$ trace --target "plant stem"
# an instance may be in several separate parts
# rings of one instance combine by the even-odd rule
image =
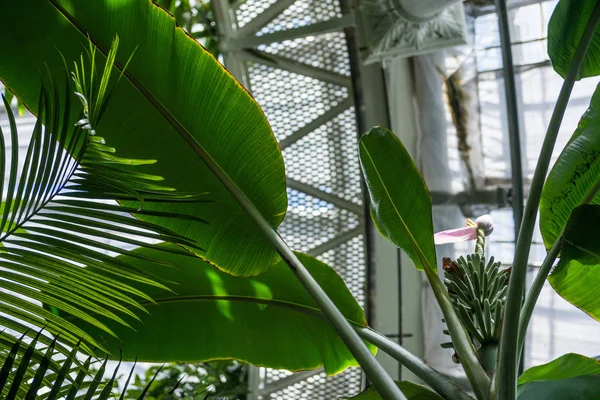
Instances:
[[[123,74],[127,79],[157,110],[204,163],[229,192],[283,259],[313,299],[349,349],[384,400],[405,400],[406,398],[392,379],[378,362],[341,312],[280,236],[246,195],[196,139],[129,71],[125,70]],[[118,63],[114,65],[123,72],[124,67]],[[94,43],[101,52],[102,48],[98,44]]]
[[[519,352],[522,352],[526,333],[528,325],[539,295],[555,261],[559,253],[564,232],[564,228],[556,239],[551,249],[547,254],[533,283],[528,293],[521,312],[519,327],[518,346]],[[579,205],[591,203],[600,190],[600,180],[599,178],[592,188],[588,192]]]
[[[548,169],[559,129],[566,109],[571,92],[580,69],[586,52],[591,42],[600,17],[600,2],[597,2],[574,54],[552,115],[532,181],[522,223],[517,242],[511,275],[508,287],[507,298],[503,322],[498,365],[496,384],[496,400],[514,400],[516,395],[517,365],[519,321],[519,316],[525,284],[527,268],[532,236],[543,185]]]
[[[270,225],[255,206],[237,186],[195,140],[191,137],[195,145],[191,146],[203,160],[210,169],[229,191],[243,209],[269,241],[310,295],[337,332],[367,375],[383,399],[388,400],[405,400],[406,398],[389,375],[379,363],[337,307],[277,232]]]
[[[317,304],[327,319],[332,325],[365,372],[383,399],[388,400],[405,400],[406,398],[389,375],[379,363],[337,307],[277,232],[270,225],[255,206],[209,155],[197,144],[198,148],[197,152],[216,176],[230,192],[240,205],[269,241]],[[196,145],[190,147],[197,149]]]
[[[484,344],[479,348],[478,353],[482,361],[483,365],[487,372],[493,373],[496,369],[498,349],[498,343],[489,342]]]
[[[362,327],[355,327],[356,332],[365,340],[371,343],[395,359],[412,372],[435,391],[447,400],[470,400],[471,398],[454,383],[439,372],[426,364],[420,359],[404,348],[390,339],[378,332],[370,328]]]
[[[536,303],[544,284],[557,257],[559,252],[563,234],[561,233],[556,240],[550,251],[547,254],[533,283],[528,293],[522,308],[519,324],[518,342],[518,355],[522,353],[524,342],[528,325]]]
[[[482,259],[484,257],[485,247],[485,233],[483,229],[478,228],[477,231],[477,236],[476,240],[475,253],[481,255]]]
[[[313,298],[323,313],[339,334],[384,400],[405,400],[406,398],[392,379],[373,355],[340,311],[300,261],[283,240],[277,232],[273,230],[260,214],[260,218],[253,218],[298,279]],[[252,205],[256,213],[260,212]],[[259,225],[264,224],[264,228]]]
[[[489,391],[490,380],[482,365],[471,340],[460,319],[454,309],[449,296],[444,285],[435,271],[425,267],[424,270],[429,281],[434,294],[444,316],[452,341],[453,345],[467,376],[475,394],[478,399],[487,399]]]

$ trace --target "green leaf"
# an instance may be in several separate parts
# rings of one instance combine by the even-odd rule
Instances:
[[[387,238],[407,253],[419,269],[427,268],[432,271],[436,271],[436,255],[433,237],[433,226],[431,210],[432,204],[430,194],[422,177],[407,151],[399,139],[390,131],[382,127],[374,127],[361,137],[359,144],[359,151],[362,169],[368,188],[371,201],[371,216],[378,230]]]
[[[61,337],[50,345],[65,356],[79,340],[81,350],[91,352],[90,347],[103,347],[83,331],[63,318],[61,314],[75,315],[112,336],[112,331],[97,319],[97,314],[129,327],[119,313],[138,319],[131,309],[144,310],[137,298],[152,301],[143,291],[129,286],[128,281],[167,289],[128,262],[128,258],[135,257],[169,268],[169,264],[127,250],[131,245],[159,249],[149,239],[180,244],[199,252],[204,251],[188,239],[162,226],[136,219],[128,213],[132,208],[118,206],[114,200],[137,199],[139,209],[143,209],[145,203],[160,202],[164,203],[197,202],[203,196],[181,193],[159,184],[161,177],[131,170],[153,164],[154,160],[129,159],[116,156],[116,149],[107,146],[104,139],[93,134],[112,91],[110,84],[110,62],[98,82],[96,73],[84,74],[84,70],[101,71],[94,61],[95,50],[92,46],[89,50],[90,65],[83,61],[75,75],[78,94],[85,107],[77,112],[78,124],[70,124],[69,85],[65,87],[66,96],[61,96],[51,76],[49,86],[42,86],[38,109],[42,111],[35,125],[22,170],[18,171],[18,135],[13,111],[4,99],[8,120],[13,151],[10,168],[4,169],[4,156],[7,152],[4,132],[0,128],[0,175],[7,184],[6,201],[0,204],[0,260],[2,267],[0,274],[0,326],[10,329],[9,335],[23,333],[30,338],[36,332],[24,326],[43,328]],[[160,249],[189,257],[194,254],[178,246]],[[14,342],[0,340],[0,354],[7,351]],[[183,215],[160,212],[162,219],[182,219]],[[70,200],[52,204],[57,196],[68,196]],[[113,201],[112,205],[89,206],[108,199]],[[109,59],[116,54],[118,39],[111,48]],[[121,260],[111,256],[106,251],[125,255]],[[48,338],[40,336],[40,344],[48,345]],[[195,222],[207,223],[194,217]],[[40,357],[40,351],[31,356]]]
[[[264,272],[280,258],[214,173],[199,158],[197,153],[201,151],[222,172],[221,179],[237,186],[256,207],[271,226],[277,227],[284,217],[287,207],[283,160],[275,139],[260,107],[232,76],[206,51],[181,29],[176,27],[173,17],[149,0],[115,0],[99,1],[35,0],[26,4],[20,2],[0,6],[0,35],[3,39],[0,45],[0,79],[26,104],[35,111],[39,89],[38,76],[47,67],[57,77],[62,76],[64,65],[57,47],[70,65],[77,60],[89,37],[105,54],[116,34],[120,36],[120,49],[116,59],[116,68],[121,68],[134,53],[125,73],[117,85],[96,132],[122,153],[137,158],[160,160],[147,168],[149,173],[164,177],[167,185],[186,192],[209,192],[210,203],[148,203],[146,209],[193,215],[211,222],[206,224],[191,220],[166,219],[145,214],[138,218],[155,222],[179,234],[196,239],[197,245],[207,250],[204,256],[216,266],[233,274],[249,276]],[[57,86],[64,87],[64,79],[57,79]]]
[[[597,290],[600,285],[600,237],[597,233],[597,228],[600,223],[600,205],[582,205],[575,208],[567,224],[563,241],[560,261],[555,269],[547,279],[559,295],[600,322],[600,301]]]
[[[380,232],[409,255],[417,268],[424,269],[442,311],[450,332],[452,341],[468,377],[478,397],[483,396],[488,391],[489,377],[483,369],[471,339],[454,309],[447,291],[437,274],[436,254],[433,237],[432,206],[431,197],[424,181],[406,149],[398,138],[390,131],[381,127],[374,127],[361,137],[359,144],[359,150],[361,165],[371,199],[371,216]]]
[[[443,400],[443,398],[436,393],[424,386],[408,381],[397,382],[399,387],[408,400]],[[356,396],[346,399],[349,400],[381,400],[382,398],[373,386],[371,386]]]
[[[14,99],[14,94],[9,90],[5,88],[4,87],[3,93],[6,99],[8,104],[10,105],[12,102],[13,97]]]
[[[267,367],[297,371],[317,368],[323,365],[327,373],[334,374],[357,364],[345,345],[321,313],[310,296],[282,261],[265,273],[257,277],[243,279],[221,272],[202,260],[146,249],[139,249],[135,252],[158,257],[177,266],[177,268],[161,268],[154,265],[136,261],[139,268],[162,279],[181,283],[171,288],[176,294],[151,287],[147,292],[156,304],[144,304],[150,315],[141,317],[142,321],[128,320],[134,329],[127,329],[106,319],[101,320],[117,333],[119,340],[103,335],[108,349],[122,348],[124,361],[136,359],[142,362],[164,362],[171,361],[192,362],[231,358]],[[298,254],[299,258],[348,319],[355,324],[366,326],[364,313],[337,273],[325,264],[307,255]],[[100,333],[97,328],[72,320],[92,335]]]
[[[564,78],[591,14],[597,2],[594,0],[560,0],[554,10],[548,25],[548,54],[554,69],[558,73]],[[577,79],[600,75],[600,31],[597,30],[595,33],[580,70]]]
[[[578,354],[568,353],[549,363],[528,369],[521,376],[518,381],[518,400],[535,400],[539,399],[550,400],[569,400],[592,399],[600,398],[600,363],[597,359],[589,358]]]
[[[113,387],[121,366],[121,362],[115,367],[111,378],[107,380],[104,376],[106,360],[95,373],[90,367],[92,363],[92,357],[88,357],[84,363],[77,360],[77,353],[79,349],[79,344],[75,345],[70,353],[66,356],[57,357],[54,346],[57,342],[55,337],[44,351],[40,353],[37,339],[43,337],[40,330],[33,341],[28,344],[23,342],[23,337],[15,341],[14,349],[3,361],[0,379],[0,394],[3,399],[43,399],[54,400],[58,398],[64,398],[93,399],[104,399],[113,398]],[[150,382],[143,388],[145,393],[152,382]],[[145,397],[140,395],[139,400]],[[126,386],[122,392],[125,394]],[[11,374],[5,374],[6,370]]]
[[[581,119],[577,128],[555,163],[548,177],[544,186],[540,203],[540,228],[545,245],[549,249],[563,230],[574,208],[585,201],[595,204],[600,204],[600,196],[598,192],[600,181],[600,86],[595,90],[588,109]]]

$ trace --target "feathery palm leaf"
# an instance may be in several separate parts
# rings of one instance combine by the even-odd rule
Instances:
[[[54,348],[56,338],[51,342],[50,346],[42,348],[43,354],[36,339],[41,336],[39,331],[35,339],[29,343],[24,342],[22,337],[16,341],[12,347],[10,356],[5,359],[0,370],[0,397],[7,400],[20,399],[28,400],[39,399],[49,400],[64,399],[93,399],[102,400],[114,397],[114,389],[120,370],[121,364],[117,365],[113,372],[110,376],[105,376],[107,360],[100,362],[94,361],[90,356],[82,362],[74,363],[80,346],[76,345],[68,355],[57,362],[56,357],[61,355]],[[125,394],[135,367],[135,362],[123,387],[121,398]],[[154,378],[148,382],[138,399],[143,399]],[[49,368],[51,364],[56,364],[56,372]],[[97,370],[92,367],[99,363]],[[41,357],[34,357],[35,354],[41,354]]]
[[[0,176],[8,183],[0,185],[0,198],[4,199],[0,209],[0,325],[13,335],[4,335],[0,341],[0,356],[7,357],[18,335],[34,336],[42,327],[60,338],[56,340],[40,334],[37,341],[66,355],[81,341],[80,349],[89,352],[92,347],[103,348],[100,340],[93,338],[62,317],[66,313],[86,321],[110,335],[114,333],[94,316],[102,315],[127,326],[122,315],[138,318],[132,310],[145,310],[137,301],[152,299],[128,283],[135,282],[167,288],[129,263],[128,257],[141,257],[129,250],[136,247],[163,248],[157,246],[158,241],[184,245],[186,250],[178,246],[169,250],[178,254],[193,255],[188,249],[202,251],[193,241],[158,225],[136,219],[136,215],[156,215],[166,218],[187,218],[201,220],[183,215],[144,210],[144,202],[190,202],[203,201],[202,195],[180,193],[159,183],[163,178],[136,171],[139,167],[156,161],[121,158],[93,131],[100,121],[117,78],[110,79],[119,42],[116,37],[102,71],[96,66],[96,50],[91,44],[86,58],[82,58],[73,75],[77,95],[83,104],[81,115],[71,115],[73,95],[69,86],[62,95],[50,75],[48,86],[42,86],[39,101],[39,114],[24,160],[19,159],[17,124],[7,100],[3,98],[9,122],[9,136],[0,130]],[[146,256],[147,261],[163,263],[166,267],[174,267]],[[120,205],[118,201],[125,201],[128,206]],[[116,260],[115,255],[126,255]]]

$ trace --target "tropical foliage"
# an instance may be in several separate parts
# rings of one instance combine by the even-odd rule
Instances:
[[[200,40],[207,51],[209,51],[215,58],[219,56],[219,35],[217,23],[213,10],[212,3],[208,0],[158,0],[154,2],[163,7],[171,13],[175,18],[179,26],[183,28],[193,37]],[[229,3],[239,6],[246,0],[230,0]]]
[[[69,354],[60,361],[56,361],[55,340],[43,349],[43,354],[37,345],[42,332],[40,330],[29,344],[25,343],[22,337],[14,343],[4,359],[2,368],[0,372],[0,392],[5,399],[31,399],[42,398],[50,400],[62,398],[69,400],[77,398],[95,398],[101,400],[112,398],[120,363],[115,369],[111,377],[103,380],[106,369],[107,359],[99,363],[90,356],[82,361],[77,359],[79,344],[74,345]],[[138,398],[143,398],[152,383],[152,379],[142,390]],[[132,368],[123,390],[124,395],[133,371]]]
[[[136,171],[130,168],[154,163],[154,160],[119,158],[104,139],[95,134],[95,128],[102,118],[112,91],[109,78],[118,44],[116,40],[109,54],[103,76],[99,77],[95,69],[95,48],[89,48],[89,60],[82,59],[74,74],[75,92],[81,100],[79,115],[72,116],[70,107],[64,105],[71,101],[70,85],[66,85],[66,94],[63,98],[52,77],[50,89],[42,86],[38,107],[39,116],[20,170],[18,135],[14,116],[5,98],[5,104],[10,124],[10,168],[4,169],[7,154],[7,137],[1,132],[0,174],[8,181],[0,219],[2,272],[2,320],[4,326],[16,332],[25,333],[32,326],[61,334],[61,343],[73,345],[83,338],[82,348],[90,350],[90,346],[102,348],[102,344],[56,314],[60,310],[86,321],[112,336],[113,332],[97,319],[96,315],[104,315],[124,325],[123,315],[135,315],[130,308],[143,309],[138,299],[150,299],[141,291],[133,288],[126,282],[137,282],[166,290],[165,286],[131,264],[131,259],[140,257],[127,250],[127,246],[158,248],[152,241],[159,240],[186,246],[195,251],[203,250],[190,240],[164,227],[129,216],[130,211],[144,216],[144,203],[159,202],[169,203],[196,202],[203,196],[179,193],[160,184],[161,177]],[[167,250],[187,257],[194,254],[180,246]],[[183,216],[162,212],[161,217],[179,219]],[[138,207],[122,206],[116,201],[129,202]],[[111,257],[111,253],[129,255],[121,259]],[[154,262],[153,258],[141,256],[148,262]],[[87,69],[91,71],[87,77],[82,74]],[[65,351],[63,345],[56,348]]]
[[[246,370],[243,364],[235,361],[222,360],[213,362],[188,364],[182,363],[175,363],[165,366],[153,366],[147,369],[144,375],[136,375],[125,393],[126,398],[138,398],[146,390],[146,400],[181,399],[199,398],[205,400],[245,400],[248,389],[248,383],[246,377]]]
[[[319,354],[320,343],[300,333],[281,345],[281,350],[305,344],[315,347],[310,357],[296,358],[289,352],[287,361],[271,351],[273,360],[263,360],[255,349],[252,361],[294,369],[291,359],[301,368],[315,368],[325,364],[332,373],[357,363],[319,314],[318,308],[287,269],[273,268],[278,284],[234,279],[218,270],[240,275],[256,275],[280,260],[268,243],[287,207],[282,157],[261,109],[245,91],[207,52],[175,25],[171,16],[149,2],[107,2],[72,5],[68,2],[40,1],[36,16],[44,17],[45,38],[60,45],[28,62],[26,68],[16,68],[15,59],[0,66],[3,84],[39,117],[33,144],[31,155],[46,158],[24,169],[40,177],[54,177],[45,148],[54,140],[56,152],[63,155],[69,176],[58,175],[64,188],[51,206],[59,209],[40,219],[44,226],[28,225],[14,233],[39,240],[42,244],[26,254],[71,278],[35,271],[35,276],[18,287],[22,294],[33,296],[30,303],[15,294],[6,307],[14,307],[14,318],[4,318],[3,325],[11,328],[11,333],[25,332],[32,325],[58,336],[54,347],[66,355],[81,338],[80,350],[91,354],[92,349],[118,357],[119,341],[109,347],[112,321],[130,328],[156,303],[147,292],[155,286],[154,294],[178,304],[177,294],[166,289],[191,278],[182,273],[180,282],[162,281],[148,270],[155,262],[160,272],[181,268],[159,258],[163,252],[196,260],[196,273],[212,276],[203,289],[190,286],[192,296],[201,296],[186,310],[189,316],[203,299],[215,299],[208,305],[232,322],[243,325],[242,309],[280,313],[297,324],[338,340]],[[364,314],[334,271],[306,257],[317,279],[339,293],[340,305],[357,325],[364,325]],[[110,16],[114,7],[134,7],[117,15],[129,15],[135,19],[119,22],[134,32],[121,36],[119,52],[114,41],[115,26],[99,24],[99,15]],[[165,54],[156,54],[156,43],[139,43],[156,26],[161,27],[171,41],[159,44],[157,48],[181,47],[165,70]],[[28,200],[31,192],[9,183],[6,188],[16,200],[8,199],[5,215],[21,217],[14,204],[25,198],[25,208],[38,199]],[[6,25],[1,54],[24,55],[11,42],[14,32]],[[2,22],[30,13],[29,7],[2,7]],[[257,297],[249,302],[227,295],[228,286],[221,283],[222,278],[239,287],[236,291]],[[105,142],[116,143],[119,152],[161,159],[155,164],[147,158],[119,159]],[[39,100],[39,83],[32,85],[30,72],[42,70],[43,87],[52,91]],[[258,218],[272,235],[268,240],[256,230],[248,218]],[[227,348],[226,340],[218,350],[218,357],[247,357]],[[177,70],[188,72],[180,90],[172,85]],[[192,192],[176,191],[159,185],[160,177],[154,173],[161,173],[169,184]],[[39,343],[47,347],[54,339],[45,333],[39,336]],[[176,360],[176,351],[159,354],[163,361]],[[253,338],[265,327],[257,324],[247,331]],[[237,158],[240,145],[254,162]],[[192,352],[193,361],[212,356],[201,351]],[[71,90],[69,71],[73,71],[78,101]],[[227,315],[229,297],[239,310]],[[212,329],[214,339],[225,330],[215,324]],[[154,72],[147,64],[147,55],[157,62]],[[247,218],[239,203],[256,212]],[[80,327],[100,328],[90,335]],[[44,260],[39,253],[54,245]],[[17,242],[9,252],[23,252]],[[138,253],[137,247],[151,250],[149,254]],[[44,52],[50,49],[40,43],[37,51]],[[14,284],[6,279],[2,284],[13,289]],[[157,73],[163,76],[163,84],[154,79]],[[315,282],[321,297],[330,300]],[[15,121],[10,132],[17,138]],[[195,81],[197,90],[191,90],[190,81]],[[173,244],[163,248],[157,241]],[[98,231],[97,240],[87,238]],[[106,239],[123,243],[106,244]],[[119,312],[130,316],[128,323]],[[149,25],[145,15],[153,15]],[[7,223],[5,231],[15,227]],[[131,264],[140,259],[138,268]]]
[[[3,100],[10,124],[0,135],[0,198],[0,348],[0,387],[5,398],[108,398],[116,387],[117,372],[105,378],[105,360],[176,361],[240,360],[267,367],[300,370],[322,368],[331,375],[360,364],[374,385],[356,399],[468,399],[472,397],[398,344],[368,327],[363,311],[334,270],[310,256],[292,252],[276,231],[287,209],[284,167],[280,150],[261,109],[241,85],[162,8],[148,0],[34,0],[0,5],[0,80],[37,118],[24,159],[19,153],[17,123],[8,99]],[[476,399],[573,399],[598,397],[600,372],[597,360],[571,353],[517,376],[519,356],[530,317],[546,277],[562,297],[597,319],[599,307],[596,294],[600,248],[593,222],[600,220],[597,134],[598,94],[546,180],[556,136],[575,80],[598,74],[600,1],[560,0],[549,25],[549,55],[556,70],[565,78],[532,182],[511,271],[502,270],[485,252],[485,238],[494,228],[484,219],[436,237],[433,231],[430,194],[421,175],[400,140],[386,128],[374,127],[359,140],[358,151],[371,202],[371,217],[381,233],[410,256],[429,281],[443,314],[457,362],[462,363]],[[524,281],[537,209],[548,254],[523,304]],[[372,355],[378,346],[415,373],[431,389],[408,382],[394,383]],[[436,239],[476,240],[473,254],[437,266]],[[120,390],[120,398],[160,396],[165,388],[152,382],[158,368]],[[172,11],[190,4],[182,1],[163,4]],[[224,388],[226,396],[237,396],[238,385]],[[176,366],[166,375],[172,384],[179,370]]]

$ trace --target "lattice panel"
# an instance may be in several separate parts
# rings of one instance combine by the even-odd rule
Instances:
[[[267,45],[262,45],[258,47],[260,50],[292,59],[308,65],[329,70],[338,73],[346,75],[350,75],[350,67],[345,36],[342,32],[334,32],[326,34],[298,39],[289,40],[277,43],[271,43]]]
[[[354,107],[351,107],[311,133],[284,150],[283,154],[289,178],[305,183],[342,198],[361,205],[362,197],[359,169],[360,169],[355,135],[349,135],[345,132],[356,132],[355,115]]]
[[[236,13],[237,20],[238,26],[242,27],[255,18],[264,11],[270,6],[277,2],[277,0],[245,0],[239,7]]]
[[[308,252],[318,247],[318,257],[338,272],[360,304],[364,306],[366,297],[366,265],[364,233],[361,229],[363,216],[355,212],[362,203],[362,194],[357,146],[358,134],[356,123],[355,108],[351,106],[350,78],[345,85],[343,76],[350,77],[350,60],[345,34],[341,32],[329,32],[260,45],[255,49],[295,61],[298,68],[278,68],[255,61],[246,61],[245,65],[251,93],[264,110],[278,140],[287,142],[283,152],[288,178],[308,187],[306,194],[297,187],[288,188],[289,207],[286,218],[280,228],[281,235],[293,249]],[[323,372],[307,378],[284,371],[261,369],[259,387],[254,390],[260,395],[251,399],[286,399],[334,400],[359,393],[361,386],[361,370],[355,368],[333,377],[326,377]],[[342,16],[340,0],[297,0],[258,31],[257,36],[284,33],[295,28],[311,26]],[[274,0],[247,0],[236,11],[238,26],[243,26],[274,4]],[[328,119],[309,129],[303,127],[325,114]]]
[[[361,388],[361,371],[357,368],[353,368],[347,370],[342,373],[332,377],[328,377],[323,373],[318,374],[300,382],[294,384],[282,390],[270,394],[263,399],[278,400],[288,400],[292,399],[313,400],[335,400],[347,397],[350,395],[359,393]]]
[[[252,93],[263,109],[275,133],[277,139],[281,141],[309,122],[336,106],[348,96],[348,88],[324,82],[314,78],[256,63],[249,63],[248,71]]]
[[[318,0],[297,0],[288,8],[276,18],[258,32],[258,36],[265,34],[296,28],[326,21],[333,18],[341,17],[341,11],[338,1]]]
[[[293,249],[306,252],[315,247],[321,245],[343,233],[357,227],[361,221],[357,215],[349,211],[338,208],[325,201],[292,189],[288,189],[288,198],[289,206],[286,218],[279,229],[282,235]]]
[[[364,239],[363,234],[353,238],[347,242],[317,257],[321,260],[334,268],[345,282],[349,289],[361,306],[365,306],[365,298],[367,286],[367,278]]]

